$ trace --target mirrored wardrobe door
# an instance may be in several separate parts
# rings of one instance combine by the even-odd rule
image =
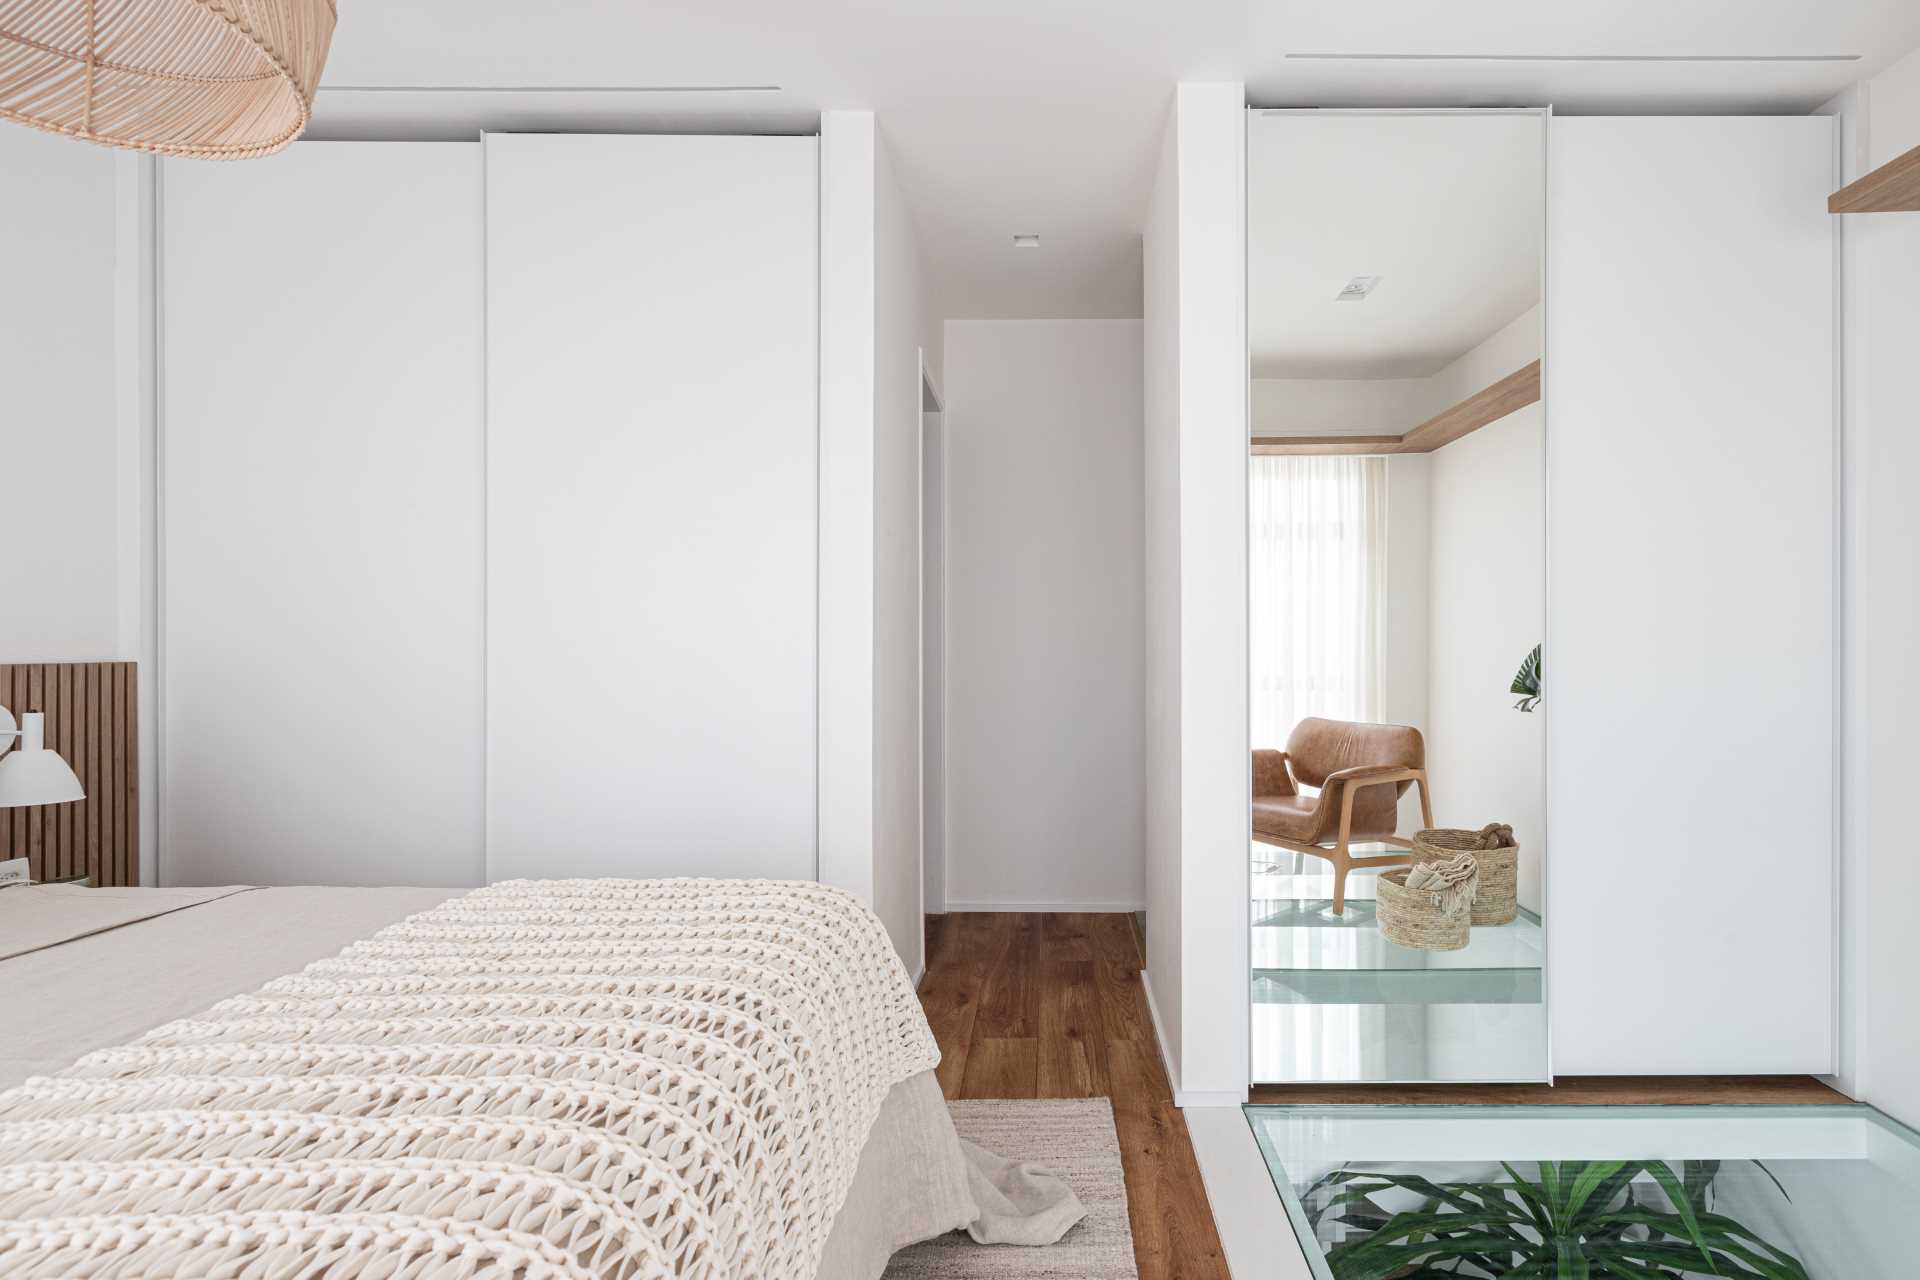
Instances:
[[[1255,1082],[1535,1081],[1548,1077],[1542,881],[1546,857],[1541,643],[1545,628],[1545,417],[1541,386],[1546,113],[1533,111],[1254,111],[1248,124],[1249,582],[1252,810],[1252,1077]]]

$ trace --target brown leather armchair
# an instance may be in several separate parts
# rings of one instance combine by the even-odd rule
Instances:
[[[1411,785],[1419,785],[1424,826],[1433,826],[1421,733],[1412,727],[1306,718],[1292,730],[1285,751],[1253,750],[1252,838],[1263,843],[1328,859],[1334,866],[1333,913],[1344,914],[1346,878],[1353,866],[1409,866],[1410,855],[1394,854],[1353,857],[1347,852],[1353,842],[1382,842],[1410,850],[1412,841],[1396,834],[1399,801]],[[1300,784],[1320,789],[1313,797],[1299,795]]]

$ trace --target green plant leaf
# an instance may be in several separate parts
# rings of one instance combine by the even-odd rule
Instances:
[[[1346,1226],[1365,1232],[1327,1251],[1337,1280],[1467,1280],[1468,1276],[1504,1277],[1508,1280],[1678,1280],[1709,1275],[1727,1280],[1811,1280],[1800,1261],[1732,1219],[1709,1210],[1720,1162],[1686,1161],[1679,1172],[1664,1162],[1610,1161],[1542,1162],[1534,1179],[1503,1162],[1507,1182],[1438,1183],[1414,1174],[1339,1171],[1322,1179],[1310,1193],[1330,1197],[1327,1212]],[[1370,1197],[1390,1189],[1414,1192],[1422,1199],[1419,1211],[1389,1214]],[[1661,1188],[1658,1196],[1636,1180],[1644,1175]]]
[[[1509,1249],[1511,1242],[1503,1237],[1468,1235],[1441,1241],[1410,1245],[1394,1244],[1372,1247],[1371,1239],[1352,1245],[1340,1245],[1328,1253],[1327,1260],[1338,1280],[1387,1280],[1398,1277],[1403,1268],[1448,1258],[1459,1258]],[[1517,1276],[1522,1273],[1516,1269],[1507,1274]]]
[[[1643,1264],[1627,1250],[1608,1245],[1596,1245],[1590,1241],[1585,1248],[1589,1261],[1602,1267],[1602,1274],[1620,1280],[1669,1280],[1670,1272]]]
[[[1708,1195],[1720,1168],[1720,1160],[1689,1160],[1684,1163],[1683,1180],[1689,1200],[1697,1212],[1703,1213],[1709,1210]]]
[[[1501,1166],[1511,1180],[1512,1185],[1504,1188],[1518,1198],[1531,1214],[1536,1227],[1546,1234],[1550,1234],[1552,1229],[1552,1205],[1542,1189],[1523,1177],[1512,1165],[1503,1161]]]
[[[1510,687],[1510,692],[1536,698],[1542,695],[1542,646],[1537,644],[1524,659],[1517,672]]]
[[[1628,1164],[1624,1161],[1590,1162],[1580,1169],[1569,1192],[1566,1215],[1570,1219],[1575,1219],[1594,1192],[1621,1172]]]
[[[1714,1214],[1698,1218],[1702,1239],[1709,1245],[1708,1256],[1721,1264],[1709,1274],[1730,1277],[1751,1277],[1757,1280],[1810,1280],[1800,1261],[1762,1240],[1737,1222]],[[1630,1222],[1650,1228],[1656,1238],[1637,1243],[1627,1242],[1619,1246],[1630,1256],[1657,1261],[1664,1265],[1699,1266],[1694,1249],[1687,1246],[1686,1224],[1680,1215],[1635,1208],[1611,1215],[1610,1219]],[[1755,1251],[1755,1247],[1765,1251],[1770,1257]]]
[[[1756,1160],[1751,1162],[1764,1173],[1784,1198],[1791,1204],[1791,1197],[1779,1180],[1763,1162]]]
[[[1668,1165],[1659,1161],[1649,1162],[1646,1170],[1665,1191],[1675,1211],[1685,1226],[1688,1236],[1712,1266],[1712,1256],[1684,1187]]]

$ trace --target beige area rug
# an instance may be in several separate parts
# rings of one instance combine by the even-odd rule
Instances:
[[[1087,1216],[1056,1244],[1040,1248],[977,1245],[962,1231],[896,1253],[883,1280],[1138,1280],[1122,1164],[1110,1102],[1105,1098],[1090,1099],[953,1101],[948,1104],[959,1134],[998,1155],[1037,1162],[1064,1177],[1087,1209]]]

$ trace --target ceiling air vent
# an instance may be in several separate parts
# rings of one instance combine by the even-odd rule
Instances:
[[[1351,278],[1336,296],[1336,301],[1358,301],[1366,299],[1380,282],[1381,276],[1362,275]]]

